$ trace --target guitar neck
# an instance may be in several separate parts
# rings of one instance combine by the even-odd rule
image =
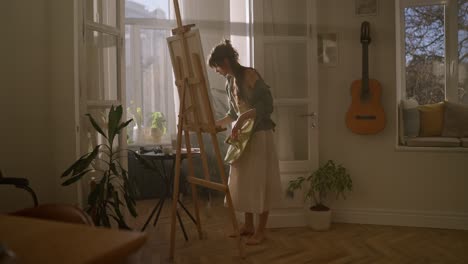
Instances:
[[[362,91],[363,93],[367,93],[369,88],[368,85],[369,81],[368,68],[368,44],[369,43],[365,42],[363,43],[362,44]]]

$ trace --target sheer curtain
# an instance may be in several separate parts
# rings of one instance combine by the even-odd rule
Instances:
[[[168,144],[176,132],[178,105],[178,95],[174,85],[173,71],[167,46],[166,38],[171,35],[171,31],[176,25],[172,0],[125,0],[126,46],[126,92],[127,116],[135,121],[128,129],[128,143],[136,145],[151,145]],[[229,38],[229,0],[179,0],[183,22],[183,24],[195,23],[200,31],[205,58],[209,53],[212,47],[224,37]],[[225,111],[225,95],[221,92],[224,88],[224,80],[208,69],[210,87],[218,92],[212,93],[212,102],[216,117],[224,116]]]
[[[126,44],[126,101],[128,118],[133,118],[133,128],[129,125],[128,134],[128,144],[152,145],[170,142],[170,135],[175,133],[174,90],[174,83],[169,55],[167,51],[166,39],[170,33],[170,29],[174,27],[175,23],[171,21],[169,1],[125,0]]]

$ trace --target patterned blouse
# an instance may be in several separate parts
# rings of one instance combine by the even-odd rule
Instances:
[[[241,98],[244,100],[239,100],[237,87],[234,83],[234,77],[228,76],[226,84],[226,90],[229,102],[229,108],[226,115],[230,116],[233,120],[237,120],[239,115],[249,109],[254,108],[256,109],[256,117],[253,132],[274,129],[276,125],[271,118],[271,115],[273,111],[273,100],[269,86],[264,81],[261,77],[256,81],[253,90],[246,87],[240,87],[240,89],[245,89],[244,92],[245,98]]]

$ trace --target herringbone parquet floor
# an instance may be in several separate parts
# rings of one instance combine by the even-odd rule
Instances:
[[[444,263],[468,263],[468,231],[421,228],[334,223],[328,232],[315,232],[305,227],[269,229],[266,241],[261,245],[245,247],[247,257],[243,259],[239,258],[235,239],[227,237],[232,229],[227,213],[227,209],[222,206],[222,199],[216,198],[211,209],[206,208],[206,202],[200,202],[202,223],[207,239],[199,240],[194,224],[183,214],[184,222],[190,239],[186,243],[180,229],[177,225],[176,255],[172,263],[169,259],[170,217],[170,202],[166,203],[159,221],[155,228],[149,224],[147,231],[149,238],[139,257],[143,263],[159,264],[168,263],[192,264],[244,263],[248,264],[305,263]],[[153,200],[138,201],[139,216],[133,225],[139,228],[143,226],[144,221],[157,201]],[[187,201],[189,208],[191,203]]]

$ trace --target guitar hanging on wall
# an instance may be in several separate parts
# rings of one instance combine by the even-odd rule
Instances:
[[[369,22],[364,21],[361,26],[362,61],[362,79],[353,81],[351,88],[352,103],[351,104],[346,115],[346,126],[353,132],[359,134],[376,134],[385,128],[386,120],[384,110],[381,104],[381,85],[377,80],[369,79],[368,68],[368,45],[371,43]]]

